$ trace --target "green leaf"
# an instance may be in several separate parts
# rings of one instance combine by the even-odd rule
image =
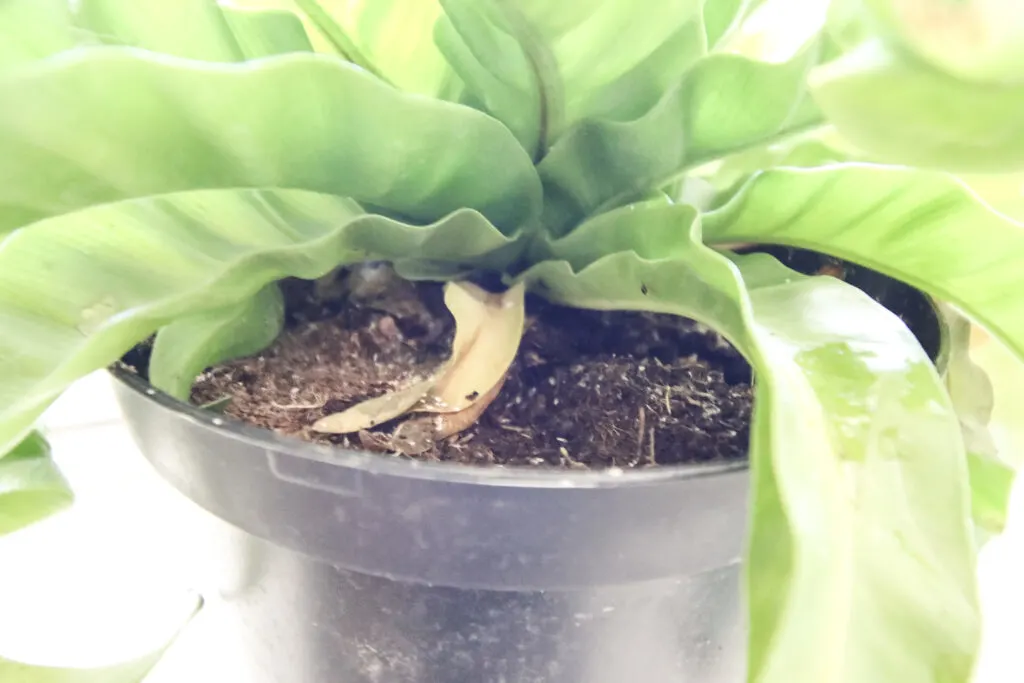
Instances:
[[[184,627],[200,609],[201,602],[197,597],[183,623],[174,625],[175,631],[167,641],[152,651],[127,661],[112,664],[108,666],[80,668],[49,666],[19,662],[0,656],[0,680],[21,683],[142,683],[162,657]]]
[[[706,43],[700,17],[701,0],[677,0],[648,2],[640,6],[630,0],[610,0],[563,3],[557,8],[548,3],[495,0],[441,0],[446,14],[436,27],[437,44],[481,107],[509,125],[526,147],[539,158],[574,122],[593,117],[632,118],[653,104],[687,65],[704,52]]]
[[[548,45],[564,85],[565,109],[567,114],[573,111],[574,103],[589,93],[611,84],[645,60],[692,19],[699,18],[703,0],[651,0],[641,3],[630,0],[586,0],[560,4],[573,6],[553,10],[551,3],[538,0],[520,0],[503,6],[517,12],[543,42]]]
[[[632,200],[651,187],[659,187],[687,169],[809,128],[820,122],[818,113],[805,96],[804,80],[809,69],[816,63],[818,49],[816,41],[799,52],[788,62],[773,65],[730,54],[712,54],[698,61],[674,88],[667,93],[656,106],[639,119],[627,123],[603,121],[582,123],[558,142],[539,167],[547,192],[545,224],[556,235],[562,235],[579,219]]]
[[[951,302],[995,335],[1020,358],[1024,358],[1024,300],[1015,294],[1024,290],[1024,275],[1018,266],[1024,261],[1024,226],[992,210],[956,179],[945,174],[866,164],[844,164],[814,169],[774,169],[756,175],[728,204],[704,217],[704,234],[708,244],[736,242],[775,243],[820,251],[864,266],[903,281],[940,300]]]
[[[755,410],[751,449],[756,458],[747,583],[751,619],[750,680],[789,682],[796,670],[807,681],[941,680],[968,683],[980,637],[979,609],[975,590],[973,534],[968,524],[967,470],[955,412],[927,355],[899,319],[850,286],[833,278],[795,279],[780,273],[760,280],[750,293],[760,348],[771,371],[761,374],[759,390],[771,396]],[[743,259],[740,270],[749,281],[753,269],[779,265]]]
[[[314,48],[300,19],[294,14],[286,11],[274,10],[260,11],[230,7],[221,7],[222,12],[243,56],[247,59],[254,59],[293,52],[312,52]]]
[[[455,77],[433,41],[433,25],[442,12],[437,0],[241,0],[246,4],[301,5],[323,33],[331,35],[336,51],[340,40],[342,50],[353,49],[385,79],[406,91],[427,95],[445,97]]]
[[[243,14],[254,12],[258,14],[264,11],[268,13],[284,12],[296,16],[302,25],[307,38],[313,47],[314,51],[324,54],[338,56],[330,42],[322,34],[316,26],[297,6],[294,0],[230,0],[222,4],[222,9],[230,20],[230,14],[236,11]]]
[[[181,318],[160,330],[154,343],[149,363],[149,380],[153,386],[185,402],[189,399],[194,379],[207,367],[258,352],[270,344],[280,334],[284,321],[284,301],[277,284],[271,284],[253,296],[232,306],[206,313]]]
[[[7,68],[38,59],[75,47],[80,42],[72,24],[67,0],[3,0],[0,4],[0,72]]]
[[[688,207],[651,203],[616,210],[621,232],[651,239],[640,227],[646,224],[669,225],[678,212],[678,238],[670,258],[653,259],[654,246],[639,243],[629,250],[575,263],[547,261],[523,275],[533,291],[561,304],[594,309],[638,309],[688,316],[715,327],[751,359],[757,379],[751,449],[752,505],[746,581],[750,607],[749,680],[768,683],[793,681],[927,681],[940,672],[946,682],[967,683],[979,634],[978,606],[974,590],[974,547],[968,520],[967,470],[958,422],[942,383],[923,350],[900,320],[854,288],[832,277],[802,277],[765,255],[736,258],[737,265],[699,244],[699,229]],[[578,228],[596,240],[617,239],[606,216]],[[552,247],[568,256],[587,240],[574,234]]]
[[[946,386],[959,419],[967,453],[972,493],[972,514],[976,523],[984,532],[997,534],[1002,532],[1005,526],[1015,471],[1000,455],[995,439],[988,429],[995,405],[994,387],[987,373],[970,357],[971,322],[950,306],[944,304],[941,309],[949,331],[949,348],[947,368],[945,375]]]
[[[907,282],[940,300],[953,302],[1014,351],[1018,359],[1024,357],[1024,302],[1015,294],[1024,288],[1024,276],[1018,267],[1024,257],[1024,226],[991,210],[960,182],[943,174],[857,164],[812,170],[771,170],[757,176],[725,206],[705,217],[705,236],[709,242],[755,242],[783,244],[821,251],[868,267]],[[995,447],[984,428],[991,410],[991,385],[972,372],[959,354],[951,356],[950,392],[966,425],[976,516],[985,527],[1000,528],[1013,469],[993,456]]]
[[[441,0],[446,11],[435,27],[435,42],[481,108],[508,126],[525,149],[534,157],[542,154],[554,127],[561,118],[561,98],[557,69],[543,44],[519,25],[512,23],[504,6],[492,1],[478,2],[474,0]]]
[[[171,192],[200,189],[273,187],[314,191],[352,197],[415,221],[432,221],[463,207],[477,209],[509,234],[536,220],[542,191],[531,161],[504,126],[483,114],[461,106],[400,93],[361,70],[336,59],[310,54],[295,54],[236,65],[194,62],[118,48],[75,51],[0,79],[0,229],[0,233],[42,218],[95,204]]]
[[[960,79],[990,83],[994,85],[1024,84],[1019,68],[1024,54],[1021,47],[1024,36],[1024,24],[1018,3],[1014,0],[963,0],[939,2],[928,0],[866,0],[863,7],[879,34],[925,61],[933,68],[946,72]]]
[[[693,252],[693,247],[685,237],[699,227],[699,211],[688,205],[679,205],[669,208],[668,200],[654,200],[598,215],[580,226],[577,230],[562,238],[539,240],[542,250],[535,254],[535,261],[548,260],[565,261],[573,269],[578,271],[607,255],[628,251],[645,260],[671,259]]]
[[[263,11],[220,6],[213,0],[186,0],[170,3],[153,0],[79,0],[73,16],[66,0],[5,0],[0,9],[0,68],[32,61],[83,45],[122,45],[189,58],[229,62],[297,51],[310,52],[312,48],[299,18],[293,13],[281,10]]]
[[[73,499],[73,495],[66,481],[52,460],[49,445],[39,433],[31,432],[5,456],[1,454],[7,449],[0,449],[0,536],[17,530],[45,518],[69,505]]]
[[[197,191],[99,206],[44,221],[9,235],[0,245],[0,378],[0,452],[5,452],[22,438],[35,418],[73,380],[112,363],[136,343],[176,320],[219,311],[250,298],[270,283],[288,276],[316,279],[342,264],[367,260],[394,261],[399,268],[408,263],[462,263],[501,269],[517,254],[521,246],[503,235],[475,210],[460,210],[430,226],[412,226],[377,215],[366,215],[353,202],[331,196],[295,191]]]
[[[971,510],[973,519],[983,533],[998,534],[1005,529],[1016,472],[1008,465],[986,454],[968,451],[968,461],[971,495]]]
[[[331,16],[320,4],[319,0],[294,0],[296,4],[317,27],[332,45],[336,53],[344,59],[364,69],[382,80],[388,81],[376,68],[370,60],[366,58],[345,31],[334,20]]]
[[[688,177],[699,176],[706,177],[720,192],[727,193],[735,190],[754,173],[764,169],[782,166],[787,167],[812,168],[817,166],[830,165],[850,160],[850,154],[832,145],[816,131],[804,136],[796,136],[792,139],[755,148],[724,158],[720,162],[695,171]]]
[[[1001,172],[1022,168],[1024,162],[1024,84],[998,87],[959,80],[875,41],[863,44],[839,59],[819,67],[811,74],[810,86],[815,99],[831,123],[853,143],[882,161],[968,172]]]
[[[706,0],[703,9],[703,20],[708,46],[712,48],[727,39],[765,0]]]
[[[243,54],[215,0],[176,0],[169,2],[162,0],[77,0],[76,23],[99,37],[104,43],[130,46],[176,56],[201,60],[230,62],[242,59]]]
[[[638,118],[650,110],[693,64],[707,53],[708,44],[700,16],[694,15],[647,57],[610,83],[593,89],[566,103],[566,120],[570,123],[590,119],[599,119],[611,121],[630,121]]]

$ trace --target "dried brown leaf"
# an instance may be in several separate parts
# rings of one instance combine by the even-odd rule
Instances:
[[[449,283],[445,291],[445,302],[455,319],[456,329],[451,362],[416,411],[456,413],[467,409],[503,380],[518,351],[525,325],[525,287],[521,282],[501,294],[493,294],[470,283]]]
[[[408,412],[471,413],[475,403],[483,403],[467,426],[472,423],[493,399],[517,353],[525,322],[525,287],[520,283],[501,294],[493,294],[468,282],[452,282],[445,287],[445,302],[455,320],[456,329],[451,358],[431,377],[394,392],[362,402],[344,411],[319,419],[311,429],[324,433],[344,434],[365,430],[392,420]]]
[[[408,412],[423,399],[437,380],[437,375],[392,392],[363,402],[351,407],[344,411],[321,418],[312,426],[313,430],[321,433],[344,434],[366,430],[394,419]]]
[[[409,455],[416,455],[427,451],[438,441],[455,435],[471,427],[480,417],[498,395],[505,380],[504,376],[491,389],[462,411],[412,419],[400,424],[392,437],[392,444],[395,449]]]

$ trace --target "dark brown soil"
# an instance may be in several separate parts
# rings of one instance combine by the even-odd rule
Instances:
[[[606,313],[560,308],[537,301],[528,301],[528,330],[502,391],[476,425],[413,458],[469,464],[577,468],[628,468],[740,459],[746,456],[751,403],[750,371],[744,360],[715,333],[679,317],[625,312]],[[439,285],[410,285],[389,300],[378,299],[368,304],[318,303],[310,283],[288,282],[286,293],[291,305],[287,330],[274,345],[261,354],[212,369],[198,379],[192,399],[201,405],[230,398],[224,412],[244,421],[308,440],[411,457],[397,452],[389,436],[402,419],[358,435],[331,436],[314,433],[309,427],[319,418],[426,376],[448,355],[453,323],[442,303]]]

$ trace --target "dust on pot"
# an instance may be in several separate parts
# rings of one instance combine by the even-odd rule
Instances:
[[[744,674],[744,638],[739,583],[747,494],[745,455],[751,396],[749,366],[716,334],[689,320],[652,314],[587,312],[531,302],[523,344],[500,393],[477,423],[426,451],[410,454],[394,448],[392,423],[345,437],[319,434],[310,428],[319,417],[398,386],[438,365],[453,335],[435,285],[402,285],[402,294],[361,307],[323,298],[309,283],[287,282],[289,309],[286,332],[266,352],[207,370],[194,386],[194,404],[220,403],[223,414],[179,402],[152,390],[145,379],[145,347],[125,358],[140,373],[117,367],[119,399],[143,453],[174,487],[231,527],[241,542],[228,549],[248,583],[233,587],[230,604],[251,660],[245,680],[255,683],[390,682],[478,683],[482,681],[598,683],[691,681],[737,683]],[[941,328],[924,296],[900,290],[900,310],[938,351]]]

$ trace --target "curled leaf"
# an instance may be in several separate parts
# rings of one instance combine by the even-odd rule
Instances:
[[[324,433],[345,434],[368,429],[394,419],[408,412],[470,414],[477,404],[483,404],[465,426],[449,433],[457,433],[476,420],[496,394],[517,353],[525,322],[525,285],[520,283],[503,293],[493,294],[469,282],[451,282],[445,288],[445,303],[455,319],[456,330],[451,356],[433,376],[391,393],[362,402],[344,411],[322,418],[313,425],[313,430]]]
[[[44,518],[59,511],[72,503],[73,495],[68,484],[52,459],[49,445],[44,437],[37,432],[32,432],[8,454],[0,458],[0,537]]]
[[[284,320],[284,301],[277,284],[271,284],[256,294],[232,305],[204,313],[183,317],[162,328],[156,338],[149,364],[149,378],[153,386],[181,400],[188,400],[194,379],[206,368],[215,364],[256,353],[270,344],[280,333]]]
[[[445,293],[445,302],[456,322],[456,332],[453,347],[452,360],[418,409],[427,412],[456,413],[468,408],[502,381],[518,350],[525,323],[525,286],[521,283],[501,294],[492,294],[472,284],[463,282],[448,284]]]

